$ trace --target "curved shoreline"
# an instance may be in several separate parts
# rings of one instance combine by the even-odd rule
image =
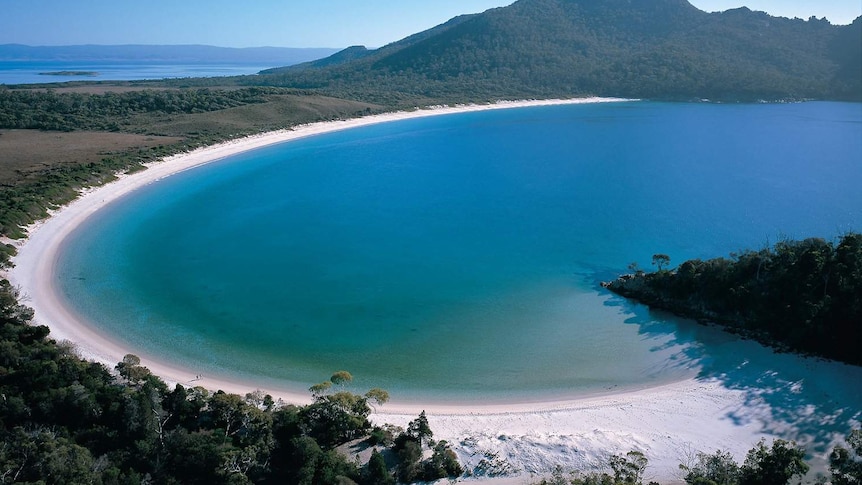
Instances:
[[[610,455],[635,449],[645,452],[650,460],[648,478],[670,483],[678,479],[677,466],[692,450],[710,452],[718,448],[730,450],[739,461],[760,438],[786,435],[774,422],[773,409],[763,403],[752,403],[747,389],[732,388],[716,377],[700,379],[692,378],[652,387],[536,402],[473,404],[447,404],[389,403],[373,419],[404,426],[422,410],[426,410],[436,438],[450,440],[463,463],[475,463],[487,453],[497,453],[516,465],[521,474],[546,473],[558,464],[574,468],[591,466]],[[28,228],[28,240],[16,243],[19,251],[8,279],[21,290],[22,301],[36,310],[35,323],[47,325],[54,340],[72,342],[84,358],[95,360],[111,368],[128,353],[135,353],[151,371],[167,382],[216,389],[241,395],[259,388],[254,382],[242,382],[199,375],[192,369],[177,367],[110,339],[64,308],[53,287],[54,268],[63,239],[80,224],[108,204],[141,187],[174,174],[253,149],[315,135],[380,123],[429,116],[495,109],[627,100],[593,98],[569,100],[506,102],[490,105],[441,107],[314,124],[234,140],[168,158],[148,166],[146,170],[122,177],[107,185],[85,191],[78,199]],[[260,389],[290,403],[309,403],[308,393]],[[803,375],[816,376],[832,363],[814,364]],[[861,401],[854,396],[846,401],[856,405]],[[853,370],[849,382],[862,374]]]
[[[255,389],[254,384],[223,377],[202,376],[194,370],[171,364],[100,332],[97,328],[65,306],[50,283],[54,278],[58,252],[65,238],[87,219],[109,204],[140,188],[175,174],[251,150],[312,136],[382,123],[425,117],[499,109],[559,105],[633,101],[619,98],[577,98],[552,100],[506,101],[483,105],[440,106],[336,121],[318,122],[233,140],[171,156],[147,165],[148,169],[119,177],[117,181],[82,191],[77,199],[53,212],[48,219],[36,222],[27,228],[28,237],[22,241],[13,241],[19,252],[13,259],[15,266],[8,273],[8,278],[21,292],[22,297],[36,312],[35,322],[49,327],[54,340],[71,342],[82,357],[99,362],[112,369],[128,352],[139,356],[145,366],[168,383],[217,389],[242,395]],[[306,391],[262,388],[275,397],[293,403],[308,403],[311,399]],[[536,403],[513,404],[482,406],[493,412],[535,409]],[[454,404],[436,406],[449,412],[475,407]],[[397,408],[401,410],[419,410],[422,406],[404,403]],[[570,401],[554,401],[553,408]]]

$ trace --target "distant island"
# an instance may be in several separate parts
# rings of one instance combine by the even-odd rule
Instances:
[[[39,75],[51,76],[55,76],[88,77],[95,77],[99,75],[99,72],[93,71],[52,71],[48,72],[40,72]]]

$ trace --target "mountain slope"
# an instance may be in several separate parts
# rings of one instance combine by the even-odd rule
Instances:
[[[460,18],[376,51],[365,51],[358,58],[266,71],[265,84],[323,89],[340,94],[366,92],[372,97],[425,96],[432,98],[483,99],[496,97],[565,96],[588,94],[671,99],[707,98],[733,100],[822,98],[862,100],[862,75],[857,75],[859,59],[852,47],[862,45],[862,23],[835,27],[825,21],[778,18],[744,8],[711,14],[696,9],[685,0],[520,0],[510,6]]]

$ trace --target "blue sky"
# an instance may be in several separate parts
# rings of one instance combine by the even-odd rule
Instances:
[[[15,43],[34,45],[107,44],[204,44],[235,47],[266,46],[295,47],[344,47],[358,44],[377,47],[434,26],[462,13],[473,13],[511,4],[512,0],[321,0],[312,3],[289,0],[85,0],[0,0],[0,44]],[[862,13],[861,0],[691,0],[692,4],[706,11],[725,10],[743,5],[778,16],[807,18],[811,16],[826,17],[835,24],[847,24]]]

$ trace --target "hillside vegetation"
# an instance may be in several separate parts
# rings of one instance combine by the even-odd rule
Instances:
[[[438,98],[458,100],[594,95],[683,100],[703,99],[742,101],[815,98],[826,99],[862,100],[862,18],[847,26],[832,26],[828,21],[778,18],[744,8],[708,14],[681,0],[521,0],[508,7],[493,9],[481,14],[458,17],[442,25],[371,52],[356,46],[323,60],[264,72],[253,83],[322,90],[331,94],[390,102],[406,97]]]
[[[672,272],[661,268],[670,261],[667,255],[658,254],[653,257],[660,270],[653,273],[638,272],[605,284],[610,290],[648,305],[684,316],[717,323],[770,344],[796,351],[816,354],[862,366],[862,238],[862,234],[848,232],[836,244],[819,238],[800,241],[784,241],[758,251],[745,251],[730,258],[686,261]]]

